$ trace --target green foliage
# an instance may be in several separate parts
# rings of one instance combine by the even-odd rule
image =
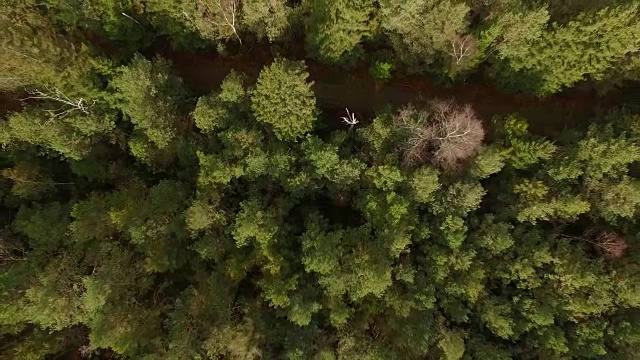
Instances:
[[[516,115],[512,115],[500,122],[499,126],[502,128],[499,130],[505,134],[506,152],[508,163],[513,167],[517,169],[524,169],[541,161],[550,159],[556,150],[556,146],[551,142],[545,139],[540,139],[529,134],[526,120]]]
[[[169,70],[169,63],[158,57],[151,62],[136,54],[129,66],[121,68],[119,74],[112,80],[111,85],[116,91],[116,95],[119,100],[119,107],[135,126],[141,132],[154,144],[159,148],[167,147],[177,134],[179,101],[183,91],[179,79],[172,77]]]
[[[479,179],[484,179],[501,171],[505,164],[505,153],[496,147],[487,147],[482,149],[474,160],[470,170],[472,176]]]
[[[76,27],[97,33],[120,45],[130,48],[147,45],[154,35],[148,32],[136,18],[141,9],[138,3],[128,0],[124,1],[100,0],[89,2],[78,0],[65,1],[53,0],[46,0],[45,2],[50,15],[54,17],[56,22],[67,28],[72,28]]]
[[[283,38],[291,25],[292,19],[295,13],[295,9],[291,8],[284,0],[263,1],[257,0],[247,0],[242,2],[242,21],[245,27],[254,33],[259,38],[267,37],[270,42],[274,42]]]
[[[633,219],[640,205],[640,182],[637,180],[632,180],[625,178],[617,183],[608,183],[598,184],[599,191],[595,205],[602,217],[611,222],[619,217]]]
[[[434,168],[426,166],[423,166],[414,172],[411,181],[411,185],[414,192],[414,196],[417,201],[424,203],[431,202],[434,198],[434,192],[440,188],[440,185],[438,181],[438,170]]]
[[[508,223],[496,221],[494,216],[486,216],[483,221],[479,226],[476,233],[474,234],[474,238],[477,242],[478,246],[487,250],[492,254],[496,255],[502,253],[514,245],[514,240],[511,233],[513,226]]]
[[[37,359],[76,356],[131,359],[495,359],[636,358],[640,347],[640,268],[638,264],[640,125],[637,106],[617,103],[635,95],[630,87],[596,103],[591,91],[572,92],[547,100],[499,96],[483,86],[473,69],[482,68],[502,84],[542,96],[581,81],[584,88],[621,85],[636,75],[638,4],[625,1],[409,1],[157,0],[151,1],[5,0],[0,7],[0,91],[0,175],[0,359]],[[393,63],[400,72],[429,71],[439,79],[475,79],[460,94],[455,84],[445,92],[462,96],[398,114],[379,99],[398,105],[443,90],[405,73],[386,87],[367,78],[357,59],[386,59],[370,69],[375,80],[389,80]],[[325,62],[351,66],[352,75],[317,61],[310,65],[320,98],[316,100],[305,64],[282,57],[304,58],[302,38],[311,56]],[[444,171],[425,165],[448,151],[453,160]],[[342,121],[344,107],[354,110],[359,122],[347,127]],[[558,107],[569,118],[548,117],[543,106]],[[405,158],[412,140],[420,162],[412,165]],[[173,65],[154,53],[174,59],[187,84],[173,74]],[[458,125],[472,117],[476,127],[461,133]],[[212,60],[206,52],[216,47],[225,55]],[[463,102],[472,102],[464,111],[448,111]],[[171,46],[204,52],[178,54]],[[361,85],[378,89],[370,99]],[[271,55],[258,42],[268,38]],[[492,125],[480,120],[498,113]],[[600,117],[611,105],[622,108]],[[277,57],[259,73],[256,67]],[[204,74],[199,64],[213,65]]]
[[[311,164],[311,173],[317,178],[326,180],[334,184],[338,187],[342,187],[350,185],[359,179],[365,165],[355,159],[343,160],[339,156],[337,147],[325,143],[316,137],[310,136],[305,142],[300,145],[305,155],[305,160]],[[389,171],[392,178],[389,182],[399,181],[400,174],[392,169],[383,169]],[[381,182],[380,186],[384,186]]]
[[[312,129],[316,114],[316,103],[315,96],[311,88],[313,84],[307,82],[308,75],[305,64],[277,58],[272,64],[262,70],[258,79],[256,87],[251,96],[251,106],[254,115],[258,121],[271,125],[277,138],[281,140],[295,141]]]
[[[514,328],[514,323],[512,319],[511,309],[508,304],[502,304],[494,299],[486,299],[480,306],[480,313],[479,315],[482,321],[491,331],[495,335],[501,338],[507,339],[514,335],[513,326]]]
[[[441,339],[438,342],[438,347],[442,352],[442,359],[451,360],[458,360],[462,358],[465,352],[465,345],[463,335],[458,331],[445,331],[442,335]]]
[[[517,213],[516,218],[520,221],[527,221],[535,223],[539,220],[550,220],[557,219],[574,220],[580,215],[586,213],[590,210],[590,204],[580,196],[569,194],[560,194],[556,195],[550,194],[550,190],[548,186],[539,181],[526,181],[526,180],[514,185],[513,191],[518,197],[518,204],[515,208]]]
[[[585,175],[594,179],[599,179],[606,175],[614,175],[626,172],[628,164],[640,160],[640,147],[623,134],[615,138],[611,126],[591,126],[585,136],[578,144],[577,159],[585,164],[584,169]]]
[[[392,73],[394,66],[393,64],[388,62],[382,61],[375,61],[371,66],[369,70],[370,74],[377,80],[382,81],[389,81],[392,77]]]
[[[199,98],[196,106],[192,114],[196,125],[202,132],[209,132],[230,126],[233,120],[237,120],[237,109],[245,99],[246,94],[242,77],[238,74],[232,71],[225,78],[220,87],[220,91]]]
[[[374,1],[368,0],[310,0],[310,14],[307,25],[307,47],[309,52],[321,60],[331,63],[342,63],[355,57],[354,53],[358,53],[358,48],[361,41],[372,34],[371,18],[376,10]]]
[[[199,42],[189,33],[196,33],[199,37],[212,41],[219,41],[228,40],[237,37],[237,28],[240,17],[240,10],[237,1],[188,1],[178,2],[162,0],[158,0],[145,4],[144,10],[147,14],[152,24],[164,32],[169,34],[176,39],[179,43],[192,45]]]
[[[55,188],[56,183],[45,172],[49,169],[45,169],[37,159],[31,158],[19,159],[13,167],[3,169],[1,173],[3,177],[12,181],[11,193],[21,198],[28,199],[37,199],[48,196]]]
[[[630,53],[637,52],[638,40],[636,35],[640,26],[637,21],[638,11],[638,3],[631,3],[624,5],[605,8],[596,12],[582,13],[565,24],[554,23],[549,29],[538,35],[539,31],[529,32],[529,41],[520,42],[516,41],[511,49],[500,54],[506,61],[504,68],[497,71],[507,73],[504,81],[511,87],[532,92],[541,95],[549,95],[588,77],[599,79],[603,78],[607,71]],[[543,24],[544,13],[540,12],[537,18],[533,23]],[[500,51],[505,47],[510,47],[509,43],[501,45]],[[539,24],[532,29],[540,29]],[[520,23],[522,27],[528,23]]]
[[[0,27],[2,27],[4,36],[1,42],[3,50],[0,56],[0,89],[7,91],[18,90],[24,86],[32,87],[45,92],[47,86],[53,88],[58,89],[72,99],[83,97],[88,101],[97,99],[96,88],[98,75],[107,63],[104,59],[99,58],[85,44],[76,44],[51,32],[11,21],[4,17],[0,17]],[[39,17],[35,25],[47,25],[47,21]]]
[[[385,0],[380,3],[382,28],[387,32],[390,38],[399,59],[410,66],[420,70],[423,65],[428,65],[448,52],[451,46],[450,41],[457,35],[465,33],[467,29],[467,16],[470,9],[465,3],[452,0],[441,1],[437,0],[400,2],[389,0]]]

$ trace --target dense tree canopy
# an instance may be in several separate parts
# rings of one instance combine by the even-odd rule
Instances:
[[[0,6],[0,208],[0,359],[367,359],[636,359],[640,350],[640,113],[636,85],[640,72],[640,5],[637,1],[277,0],[117,0],[67,1],[3,0]],[[387,69],[386,84],[368,72],[375,63]],[[616,88],[620,89],[602,100],[594,94]],[[571,109],[554,118],[552,105]],[[581,89],[540,100],[578,84]],[[486,90],[494,85],[517,96]]]
[[[261,71],[255,89],[252,94],[251,99],[253,113],[257,121],[271,125],[277,138],[281,140],[295,140],[311,130],[316,116],[316,101],[311,87],[312,83],[307,82],[308,74],[304,64],[290,61],[285,59],[276,59],[272,64]]]

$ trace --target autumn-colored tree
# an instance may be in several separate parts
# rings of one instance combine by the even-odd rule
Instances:
[[[478,152],[484,138],[484,128],[482,122],[478,119],[470,106],[459,107],[451,102],[438,100],[430,103],[428,110],[417,110],[411,106],[400,111],[395,120],[396,126],[406,133],[407,138],[404,148],[404,162],[408,165],[414,165],[430,161],[437,165],[449,170],[454,168],[464,161]]]

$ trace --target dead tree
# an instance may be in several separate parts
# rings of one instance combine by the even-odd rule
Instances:
[[[604,258],[611,261],[618,259],[624,256],[629,246],[624,237],[617,233],[612,231],[600,231],[598,234],[598,230],[592,228],[585,231],[581,236],[561,235],[565,238],[579,240],[593,245],[598,252],[601,253]]]
[[[476,45],[476,41],[474,37],[470,35],[457,35],[450,40],[451,48],[449,54],[452,58],[456,65],[456,66],[460,66],[463,61],[467,58],[471,58],[475,53]]]
[[[242,45],[242,41],[237,30],[238,15],[240,4],[240,0],[195,0],[194,14],[190,14],[183,10],[182,13],[186,19],[193,23],[194,27],[205,37],[216,39],[221,36],[226,36],[226,34],[221,34],[222,30],[220,30],[228,27]]]
[[[433,138],[432,128],[429,124],[429,117],[427,111],[419,111],[411,105],[402,109],[394,119],[395,125],[405,133],[406,139],[402,146],[402,150],[404,154],[404,159],[403,161],[406,166],[413,166],[427,162],[428,149]]]
[[[343,121],[344,122],[350,126],[349,129],[354,128],[352,127],[359,123],[359,120],[357,120],[355,113],[351,113],[346,107],[345,111],[346,109],[347,116],[340,117]]]
[[[429,161],[443,168],[450,170],[456,167],[463,161],[476,154],[481,147],[485,134],[483,125],[469,105],[461,107],[456,105],[451,101],[433,100],[427,110],[417,110],[411,106],[401,110],[395,120],[396,125],[405,131],[407,138],[403,147],[405,165],[410,166],[418,165]]]
[[[217,3],[224,18],[226,25],[230,27],[240,44],[242,44],[242,41],[237,31],[236,26],[236,21],[237,13],[239,5],[239,0],[221,0],[217,0]],[[223,1],[226,3],[226,10],[223,6]]]
[[[457,107],[451,102],[435,101],[431,104],[434,121],[432,124],[436,149],[433,155],[435,163],[445,168],[451,168],[458,164],[459,161],[464,160],[476,154],[482,145],[485,136],[483,124],[476,116],[469,104],[462,107]]]
[[[606,259],[611,260],[615,260],[622,257],[625,253],[628,247],[627,243],[622,236],[614,232],[610,231],[602,231],[596,239],[596,245]]]
[[[61,108],[54,110],[46,110],[46,112],[50,114],[52,118],[62,118],[75,111],[78,111],[89,116],[91,108],[95,105],[96,100],[93,100],[90,104],[83,99],[85,98],[80,98],[73,100],[56,87],[45,86],[45,91],[37,90],[37,89],[30,92],[31,96],[30,96],[23,100],[31,99],[44,100],[50,100],[62,104]]]

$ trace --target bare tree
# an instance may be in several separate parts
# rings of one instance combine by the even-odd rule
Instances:
[[[221,0],[217,0],[218,7],[219,7],[223,15],[226,25],[230,27],[238,40],[241,45],[242,41],[238,34],[236,27],[236,15],[238,10],[239,4],[239,0]],[[226,10],[223,6],[223,1],[226,5]]]
[[[581,236],[561,235],[566,238],[583,241],[591,244],[608,260],[615,260],[621,258],[626,252],[629,246],[624,237],[617,233],[612,231],[599,231],[596,229],[593,228],[586,230]]]
[[[238,7],[241,1],[237,0],[225,0],[228,8],[226,12],[222,5],[222,0],[218,0],[218,7],[220,7],[220,11],[222,11],[222,15],[224,16],[224,20],[231,29],[238,39],[241,45],[243,40],[240,39],[240,35],[238,35],[238,31],[236,29],[236,14],[238,11]],[[229,16],[227,16],[227,12],[229,12]]]
[[[477,117],[470,105],[466,105],[460,108],[455,106],[452,102],[434,101],[432,107],[434,122],[432,126],[437,149],[434,154],[434,162],[444,167],[451,167],[456,165],[459,161],[464,160],[476,154],[482,145],[485,134],[483,124]]]
[[[614,232],[610,231],[602,231],[596,239],[596,244],[598,248],[602,253],[605,258],[609,260],[614,260],[622,257],[625,253],[628,247],[627,243],[622,236]]]
[[[482,122],[477,117],[472,108],[468,105],[461,107],[456,105],[451,101],[435,100],[430,103],[428,110],[419,111],[410,106],[402,110],[395,119],[395,124],[406,132],[407,139],[404,145],[404,161],[406,165],[411,166],[417,165],[430,160],[435,164],[447,169],[453,169],[463,161],[477,153],[481,147],[485,134]]]
[[[23,261],[26,259],[25,255],[26,253],[24,249],[16,244],[16,242],[4,238],[0,238],[0,265],[5,265],[11,262],[16,261]]]
[[[353,128],[353,126],[359,123],[359,122],[356,117],[355,113],[351,113],[346,107],[345,111],[346,109],[347,116],[341,118],[346,124],[350,125],[349,129]]]
[[[95,104],[97,100],[93,100],[90,105],[82,98],[75,100],[71,99],[56,87],[45,86],[45,91],[35,89],[29,93],[32,95],[23,100],[32,99],[49,100],[63,104],[61,108],[54,110],[45,110],[54,118],[62,118],[75,111],[79,111],[88,115],[91,109]]]
[[[457,35],[450,40],[451,48],[449,54],[455,62],[456,66],[460,66],[464,59],[472,57],[475,53],[476,45],[476,41],[474,37],[470,35]]]
[[[221,28],[229,27],[241,45],[242,41],[237,30],[238,13],[241,4],[241,0],[195,0],[195,8],[187,11],[181,10],[184,17],[190,21],[201,34],[205,37],[218,40],[220,36],[226,37],[228,34],[221,34]]]
[[[411,105],[409,105],[402,109],[394,119],[395,124],[405,133],[406,140],[403,144],[404,162],[406,166],[412,166],[423,163],[427,161],[428,150],[433,137],[433,130],[429,123],[429,116],[427,111],[419,111]]]

